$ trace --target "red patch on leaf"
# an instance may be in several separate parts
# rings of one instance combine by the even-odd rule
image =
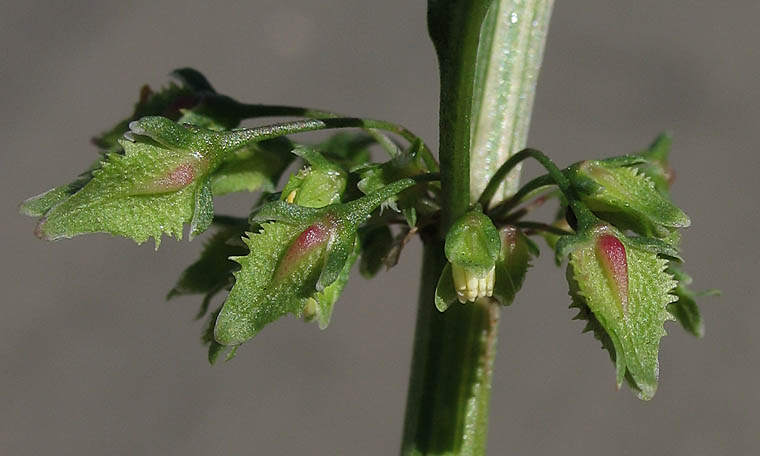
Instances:
[[[318,221],[301,232],[286,252],[279,264],[275,276],[275,280],[279,280],[292,274],[294,270],[298,268],[303,260],[311,254],[314,250],[325,246],[331,235],[332,231],[330,226],[321,221]]]
[[[188,163],[182,163],[165,176],[157,180],[154,185],[160,190],[164,190],[168,191],[173,190],[178,190],[187,186],[192,182],[195,176],[195,169]]]
[[[607,275],[613,287],[617,292],[625,315],[627,313],[628,299],[628,267],[625,247],[617,237],[609,234],[603,234],[597,239],[596,246],[597,256],[606,270]]]
[[[196,169],[191,162],[186,162],[179,165],[169,172],[162,176],[157,178],[151,182],[138,186],[133,190],[133,194],[158,194],[178,191],[186,187],[192,183],[196,176]]]
[[[293,247],[299,250],[306,250],[311,248],[317,244],[325,241],[329,233],[321,223],[316,223],[302,232],[297,239]]]

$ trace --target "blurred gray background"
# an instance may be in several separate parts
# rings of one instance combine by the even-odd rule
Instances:
[[[337,307],[330,327],[325,332],[292,318],[283,319],[246,344],[234,361],[210,368],[198,339],[202,324],[193,320],[200,299],[163,300],[181,270],[196,258],[203,242],[165,241],[157,253],[149,242],[139,247],[127,240],[95,235],[49,244],[33,237],[34,220],[17,214],[17,202],[68,180],[87,167],[96,154],[88,139],[129,113],[143,82],[159,87],[173,68],[192,65],[206,74],[219,91],[247,101],[306,105],[401,122],[436,145],[438,81],[433,51],[425,30],[425,2],[327,0],[308,2],[259,0],[246,2],[2,2],[0,14],[0,126],[3,137],[0,159],[1,269],[0,348],[0,453],[9,455],[66,454],[243,454],[386,455],[398,452],[411,352],[420,248],[416,242],[403,254],[401,265],[371,282],[355,276]],[[629,390],[615,392],[613,367],[599,345],[571,316],[564,277],[545,252],[514,305],[503,313],[493,393],[489,454],[662,454],[675,455],[755,454],[760,443],[760,313],[757,308],[758,147],[760,143],[760,54],[757,1],[557,1],[537,95],[530,145],[545,150],[560,163],[641,150],[664,128],[674,131],[675,198],[694,221],[684,238],[686,266],[700,288],[721,287],[724,296],[701,300],[708,336],[696,341],[672,322],[662,343],[660,390],[652,402],[639,402]],[[222,210],[247,209],[252,196],[223,198],[217,203]],[[525,175],[538,173],[530,164]]]

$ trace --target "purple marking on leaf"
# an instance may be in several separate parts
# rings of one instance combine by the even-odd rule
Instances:
[[[600,260],[613,287],[617,292],[624,314],[627,314],[628,300],[628,269],[626,251],[624,246],[618,238],[609,234],[601,234],[596,241],[596,246],[597,256]]]

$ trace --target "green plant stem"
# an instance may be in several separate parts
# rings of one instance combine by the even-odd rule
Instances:
[[[359,128],[367,130],[381,130],[401,134],[408,140],[413,143],[421,141],[417,136],[405,129],[395,124],[383,121],[350,117],[330,117],[326,118],[318,118],[276,123],[258,127],[234,130],[235,135],[229,135],[229,143],[237,143],[241,147],[248,143],[294,134],[322,130],[346,128]],[[431,171],[437,171],[438,166],[433,159]],[[422,151],[428,150],[426,146],[422,143]]]
[[[440,272],[446,263],[441,240],[450,225],[467,211],[470,204],[469,160],[470,148],[470,121],[475,68],[481,23],[491,0],[430,0],[428,4],[428,27],[438,55],[440,74],[439,150],[441,166],[442,220],[440,232],[424,235],[425,249],[411,373],[402,447],[403,455],[452,454],[481,454],[485,451],[491,376],[498,318],[498,308],[488,300],[465,306],[455,306],[446,313],[439,313],[433,305],[433,297]]]
[[[530,149],[525,149],[508,158],[498,169],[494,174],[483,191],[477,202],[484,207],[489,207],[491,201],[498,188],[503,182],[509,172],[513,169],[521,162],[534,156]],[[527,194],[527,190],[522,190],[530,185],[528,191],[535,190],[536,178],[516,193],[513,198],[519,196],[523,197]]]
[[[552,225],[540,222],[522,221],[517,221],[513,223],[513,225],[520,228],[532,229],[538,231],[542,231],[553,234],[560,235],[570,235],[574,233]]]
[[[446,263],[441,243],[428,242],[424,249],[422,281],[419,298],[420,302],[415,333],[415,347],[407,403],[402,454],[407,455],[449,454],[478,455],[485,452],[491,380],[499,317],[499,305],[488,299],[465,305],[454,305],[444,313],[439,312],[432,303],[440,271]]]
[[[518,201],[527,194],[549,183],[557,185],[572,209],[581,227],[589,227],[595,223],[597,219],[586,206],[582,204],[569,180],[549,157],[540,151],[528,148],[511,157],[501,166],[489,183],[481,198],[481,202],[490,200],[489,189],[493,189],[499,185],[500,178],[504,176],[518,163],[528,158],[532,158],[539,162],[549,173],[545,176],[540,176],[532,180],[516,193],[511,201]],[[510,206],[514,204],[509,202],[506,206]]]
[[[333,112],[303,107],[257,104],[236,104],[237,114],[242,118],[279,117],[302,117],[312,119],[323,119],[348,118],[346,116]],[[398,147],[391,139],[379,132],[383,131],[399,135],[411,144],[422,140],[405,127],[391,122],[366,119],[360,119],[366,122],[365,130],[394,157],[399,154]],[[422,157],[426,165],[432,171],[437,171],[439,166],[428,146],[422,142]]]
[[[495,57],[493,53],[480,51],[479,46],[484,38],[494,46],[519,51],[526,41],[500,42],[498,32],[511,25],[509,21],[494,21],[481,30],[481,26],[490,8],[499,8],[498,14],[509,14],[503,8],[512,5],[523,20],[530,17],[538,21],[539,43],[531,48],[542,48],[552,0],[530,0],[510,2],[505,0],[428,0],[428,28],[438,56],[440,71],[439,155],[441,169],[442,223],[437,233],[421,233],[425,245],[412,365],[402,447],[403,455],[484,455],[487,441],[489,398],[500,308],[494,301],[486,298],[470,304],[453,306],[441,314],[435,309],[433,296],[441,270],[446,263],[442,239],[450,225],[467,211],[470,205],[471,127],[485,135],[490,127],[480,127],[478,121],[472,122],[474,110],[478,112],[481,104],[473,104],[474,93],[486,98],[494,96],[493,92],[504,89],[513,98],[519,99],[529,92],[531,97],[520,110],[522,118],[507,129],[494,129],[492,134],[526,136],[531,102],[541,52],[513,52],[511,60],[531,59],[530,84],[495,87],[479,81],[477,66]],[[481,182],[479,189],[485,188],[486,182]],[[483,166],[476,161],[472,166]]]
[[[477,54],[481,25],[491,0],[429,0],[428,27],[438,56],[440,75],[439,148],[439,155],[442,171],[442,200],[444,233],[452,223],[466,212],[469,206],[470,178],[470,126]]]
[[[496,218],[507,214],[511,210],[522,202],[525,201],[528,196],[541,189],[554,184],[554,180],[548,175],[542,175],[533,179],[524,185],[512,196],[498,205],[492,208],[491,212]]]

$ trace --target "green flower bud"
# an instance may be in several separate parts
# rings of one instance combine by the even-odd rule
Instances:
[[[601,161],[596,160],[580,162],[570,167],[566,172],[574,187],[585,204],[599,217],[614,224],[621,229],[629,229],[642,235],[663,238],[676,228],[689,227],[690,219],[658,191],[651,180],[632,166],[643,161],[638,157],[619,157]]]
[[[345,171],[324,158],[321,154],[311,147],[299,146],[294,149],[293,153],[303,158],[309,164],[296,174],[292,175],[282,191],[282,200],[305,207],[320,207],[339,202],[346,188],[347,176]]]
[[[444,267],[437,286],[435,298],[436,306],[441,313],[457,300],[461,303],[491,297],[503,305],[510,305],[521,287],[530,264],[531,258],[538,255],[538,248],[520,230],[512,226],[507,226],[497,230],[486,216],[477,211],[472,211],[454,224],[446,240],[446,254],[451,262]]]
[[[445,253],[449,263],[442,273],[438,286],[436,301],[437,308],[442,311],[446,309],[455,296],[461,303],[472,302],[479,298],[493,296],[495,284],[495,267],[501,248],[501,242],[498,231],[490,219],[478,209],[469,212],[463,216],[452,225],[446,236],[445,245]]]

